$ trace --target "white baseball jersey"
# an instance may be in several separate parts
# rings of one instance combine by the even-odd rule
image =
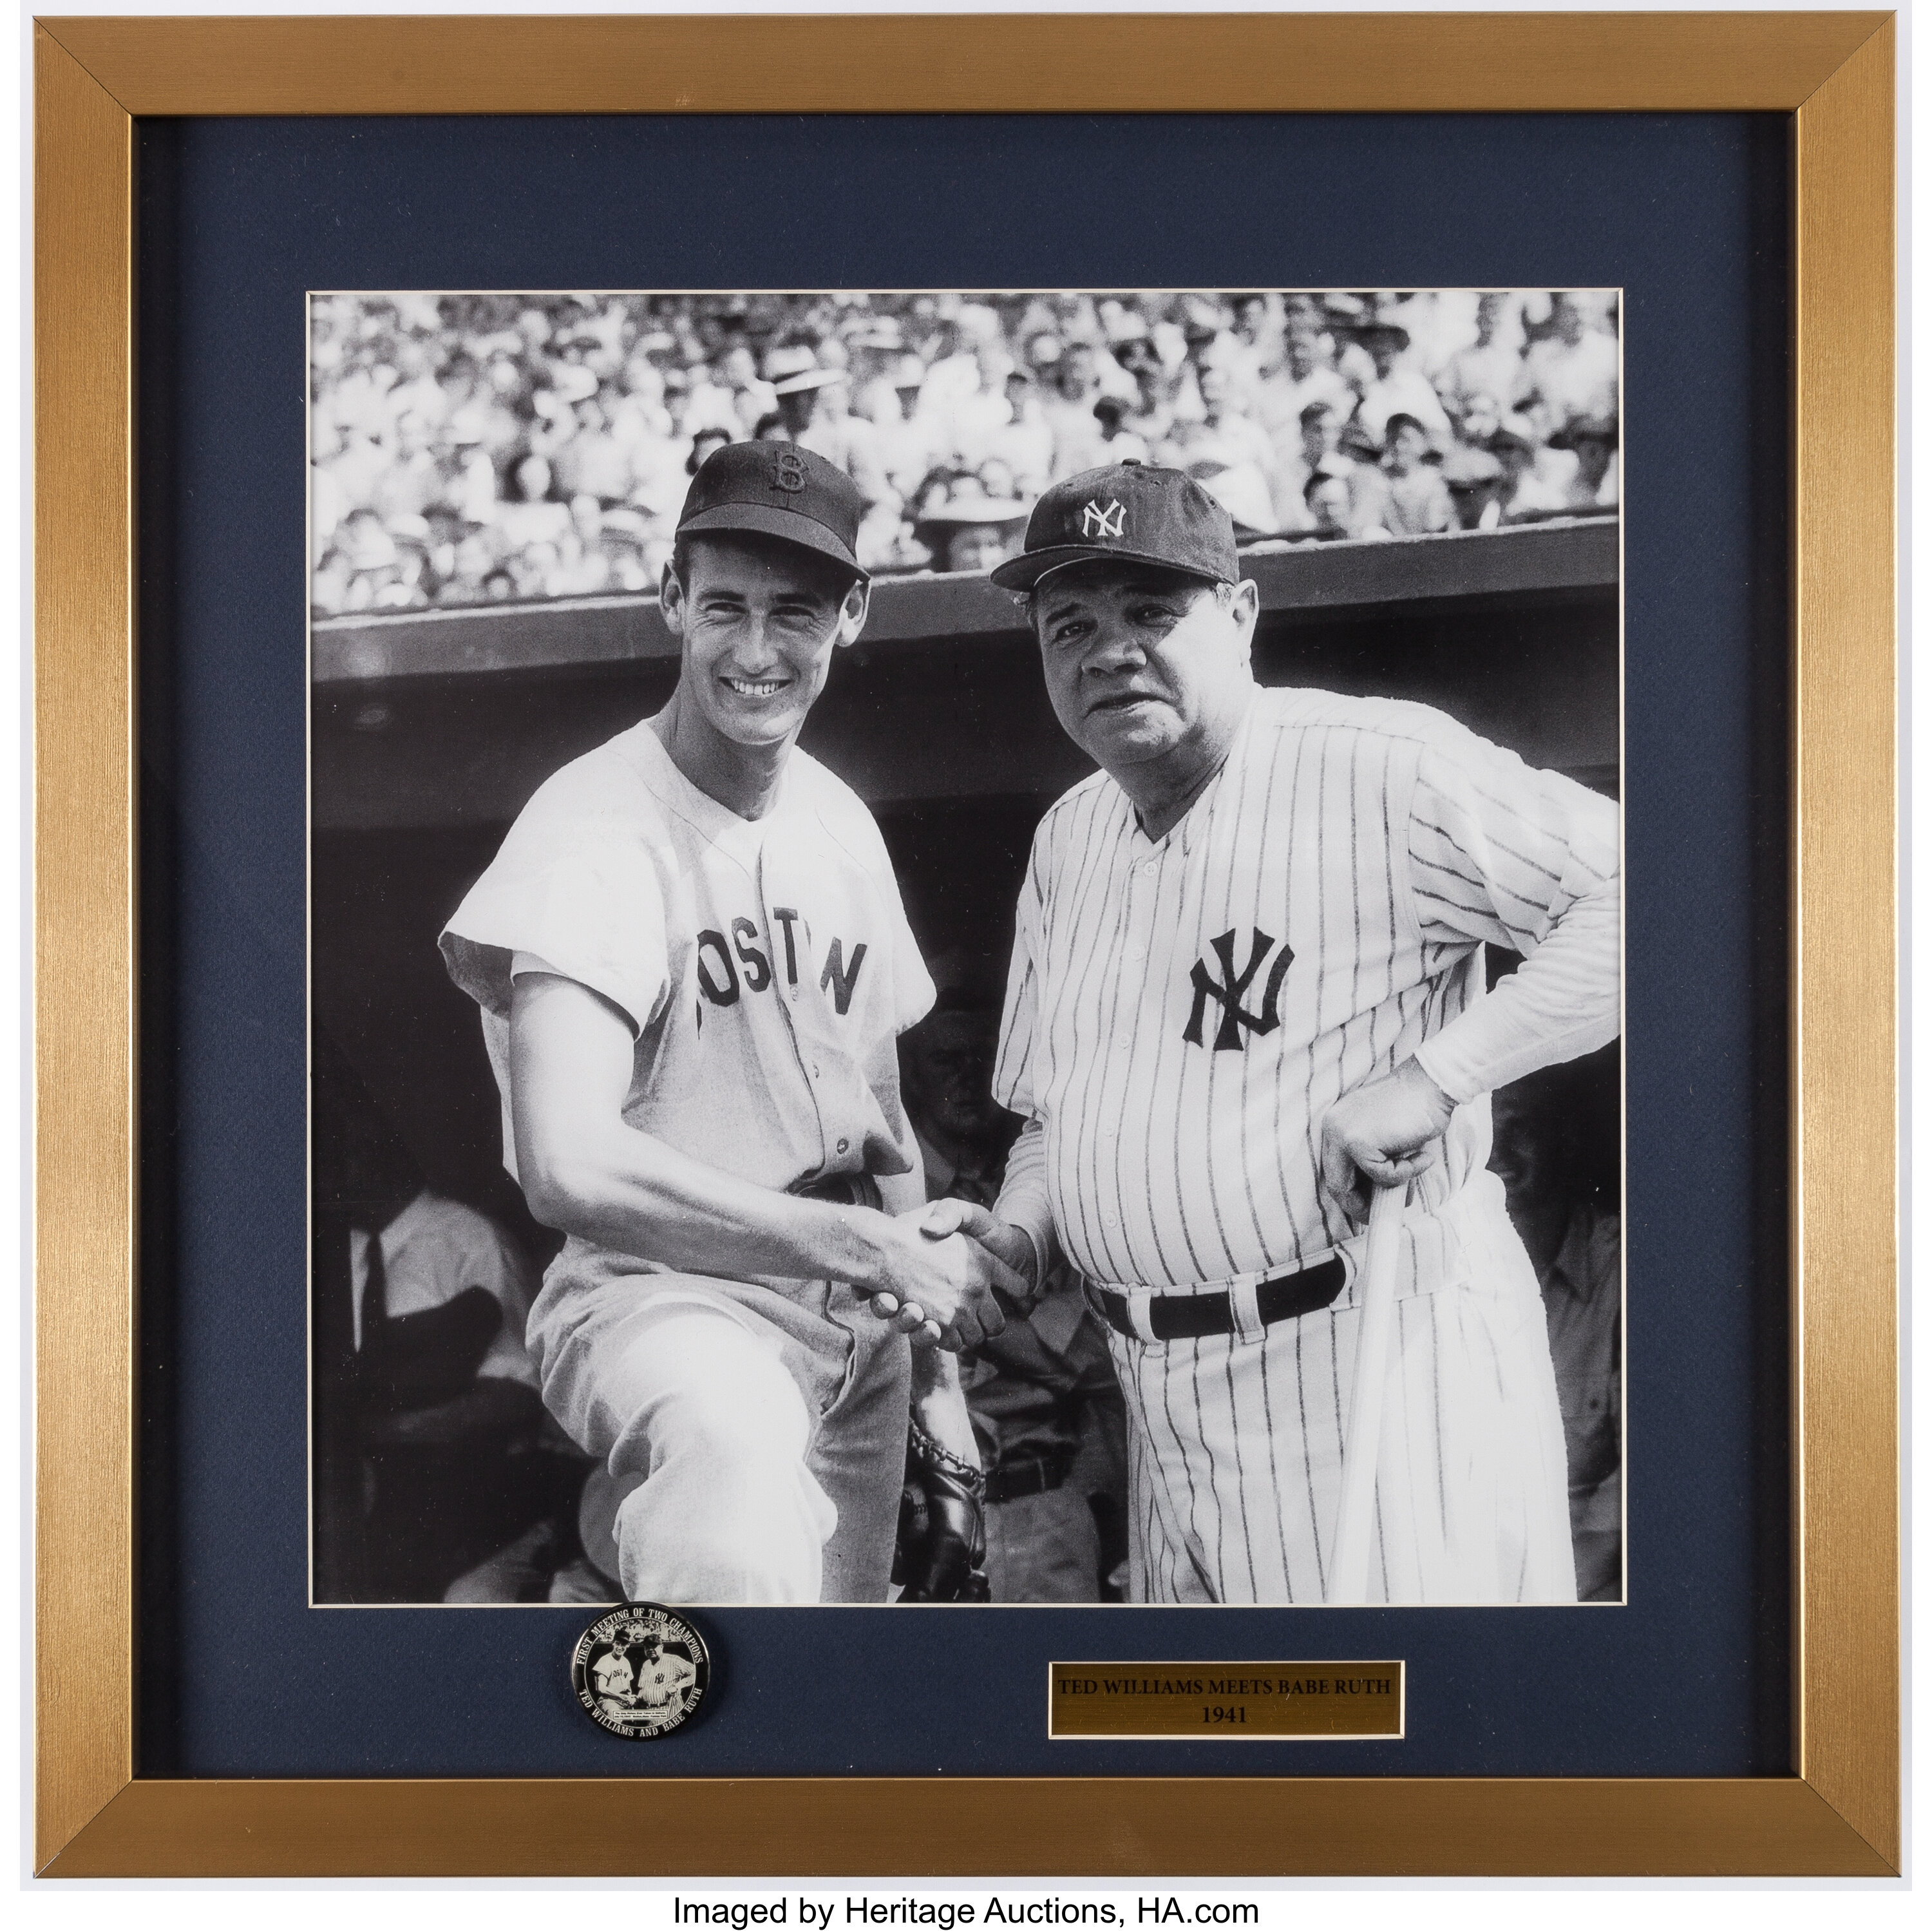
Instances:
[[[640,1668],[636,1701],[646,1707],[654,1708],[665,1707],[680,1697],[686,1686],[696,1679],[695,1667],[682,1657],[662,1652],[655,1660],[647,1662]]]
[[[1048,1230],[1089,1279],[1121,1287],[1144,1323],[1146,1294],[1235,1285],[1238,1313],[1255,1279],[1343,1254],[1352,1278],[1358,1239],[1318,1186],[1320,1119],[1340,1095],[1415,1056],[1458,1105],[1442,1162],[1413,1187],[1397,1292],[1406,1299],[1466,1284],[1510,1300],[1483,1321],[1459,1307],[1450,1374],[1439,1310],[1403,1311],[1395,1373],[1414,1373],[1418,1347],[1430,1350],[1426,1473],[1416,1440],[1396,1445],[1418,1482],[1434,1480],[1445,1453],[1463,1468],[1519,1411],[1527,1432],[1516,1464],[1555,1462],[1473,1566],[1444,1481],[1435,1551],[1382,1549],[1393,1599],[1469,1599],[1469,1587],[1568,1595],[1567,1530],[1547,1547],[1566,1489],[1546,1346],[1517,1360],[1525,1281],[1534,1313],[1534,1282],[1488,1173],[1490,1088],[1614,1038],[1620,1004],[1616,808],[1568,779],[1539,771],[1423,706],[1300,690],[1257,691],[1224,765],[1178,825],[1150,842],[1120,786],[1101,773],[1062,797],[1037,830],[1019,909],[994,1091],[1027,1121],[999,1208],[1040,1238]],[[1353,1338],[1352,1287],[1329,1312],[1202,1342],[1114,1338],[1136,1430],[1138,1581],[1145,1593],[1266,1600],[1320,1600]],[[1498,1416],[1452,1413],[1462,1380],[1504,1370],[1522,1383]],[[1526,954],[1524,966],[1485,997],[1484,941]]]
[[[538,788],[441,937],[454,981],[476,999],[502,1101],[505,1162],[515,1173],[508,1047],[512,981],[519,969],[553,972],[598,992],[628,1019],[636,1041],[624,1121],[699,1161],[774,1191],[834,1175],[916,1173],[918,1150],[899,1099],[896,1037],[930,1008],[934,990],[907,925],[882,837],[862,802],[813,758],[794,749],[769,812],[743,820],[687,781],[645,722],[565,767]],[[726,1279],[684,1272],[572,1235],[550,1266],[526,1328],[547,1407],[575,1442],[637,1485],[619,1510],[620,1574],[628,1593],[670,1601],[812,1600],[828,1587],[842,1600],[884,1598],[904,1457],[908,1344],[843,1283]],[[718,1426],[729,1425],[730,1452],[716,1449]]]
[[[774,1189],[834,1173],[914,1171],[916,1149],[898,1099],[894,1041],[931,1007],[934,990],[907,925],[888,857],[872,815],[848,787],[806,753],[791,752],[773,809],[755,821],[741,818],[688,782],[644,722],[563,767],[537,790],[442,935],[451,977],[477,1001],[503,1103],[505,1164],[515,1173],[507,1062],[512,959],[520,953],[603,995],[626,1017],[638,1040],[634,1074],[622,1111],[626,1122],[711,1165]]]

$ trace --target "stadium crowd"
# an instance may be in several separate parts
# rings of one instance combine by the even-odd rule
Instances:
[[[722,443],[754,437],[798,443],[846,469],[866,498],[860,558],[874,572],[986,570],[1018,546],[1033,500],[1052,481],[1107,461],[1134,459],[1186,469],[1228,508],[1244,545],[1370,541],[1616,511],[1618,494],[1619,359],[1615,296],[1604,292],[940,295],[332,295],[312,304],[312,602],[317,614],[655,590],[690,475]]]

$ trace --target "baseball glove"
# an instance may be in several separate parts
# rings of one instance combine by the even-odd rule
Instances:
[[[914,1421],[910,1425],[892,1579],[902,1585],[900,1600],[911,1602],[987,1602],[991,1590],[984,1569],[987,1548],[984,1515],[985,1479],[982,1473],[951,1453]]]

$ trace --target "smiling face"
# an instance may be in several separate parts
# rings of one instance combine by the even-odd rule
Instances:
[[[1252,582],[1218,587],[1198,578],[1155,566],[1102,561],[1052,572],[1034,591],[1031,610],[1050,700],[1064,731],[1088,754],[1116,776],[1163,760],[1179,767],[1217,761],[1250,689],[1250,655],[1258,603]]]
[[[847,567],[794,544],[746,533],[719,533],[690,539],[683,576],[668,567],[663,581],[661,607],[666,625],[681,641],[680,698],[688,700],[701,724],[717,736],[742,746],[769,746],[793,740],[825,682],[833,649],[856,639],[867,615],[868,586]]]

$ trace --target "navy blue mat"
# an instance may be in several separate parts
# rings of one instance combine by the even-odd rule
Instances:
[[[1773,117],[243,120],[141,126],[149,1074],[142,1765],[150,1773],[1342,1773],[1739,1774],[1786,1768],[1786,1518],[1781,1443],[1785,122]],[[738,1611],[707,1619],[720,1654],[718,1689],[702,1722],[648,1750],[607,1737],[574,1709],[565,1666],[579,1620],[566,1611],[311,1610],[306,1606],[304,1000],[304,294],[309,288],[1622,285],[1627,290],[1629,1607],[1566,1611]],[[1048,1744],[1043,1734],[1049,1659],[1404,1657],[1409,1663],[1408,1739],[1397,1744]]]

